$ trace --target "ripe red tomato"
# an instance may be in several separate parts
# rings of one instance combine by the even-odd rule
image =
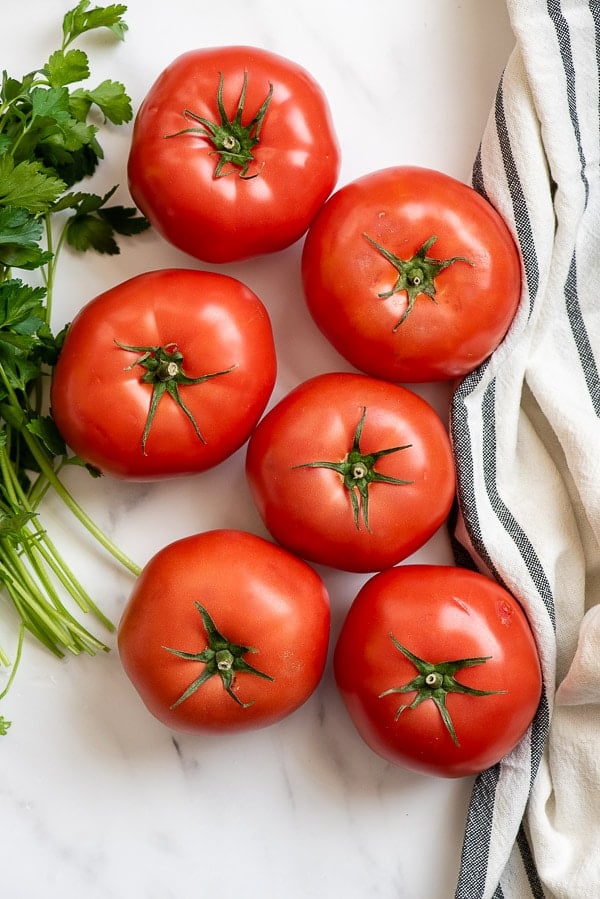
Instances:
[[[145,566],[128,600],[118,627],[118,647],[123,669],[151,713],[168,727],[182,732],[239,731],[267,726],[292,713],[310,697],[321,679],[327,656],[330,622],[329,600],[323,582],[311,567],[282,548],[247,532],[219,529],[181,539],[160,550]]]
[[[534,639],[522,607],[504,588],[481,574],[453,566],[405,565],[375,575],[362,587],[351,606],[341,630],[334,653],[334,671],[338,688],[357,730],[372,750],[390,762],[418,772],[446,777],[458,777],[476,774],[499,761],[521,740],[536,713],[541,693],[541,671]]]
[[[420,547],[446,520],[454,497],[455,475],[449,439],[440,417],[427,402],[408,389],[357,373],[329,373],[316,376],[296,387],[262,418],[249,441],[245,467],[253,498],[265,525],[276,540],[305,559],[349,571],[374,571],[392,565]]]
[[[242,283],[223,274],[179,269],[166,269],[142,274],[104,292],[82,308],[70,326],[53,375],[50,404],[60,433],[76,454],[103,473],[120,478],[147,480],[204,471],[225,459],[245,442],[269,400],[276,378],[276,357],[271,325],[266,309],[258,297]]]
[[[312,77],[298,64],[270,52],[253,47],[233,46],[193,50],[178,57],[160,74],[141,105],[135,121],[128,165],[129,187],[134,201],[162,236],[183,251],[205,261],[221,263],[279,250],[298,240],[336,184],[341,158],[326,98]]]
[[[328,200],[311,226],[303,248],[302,273],[306,302],[315,322],[339,353],[361,371],[394,381],[411,382],[450,380],[467,374],[487,358],[503,338],[516,312],[521,290],[521,266],[517,247],[503,219],[481,195],[466,185],[442,173],[416,167],[393,167],[368,174],[341,188]]]

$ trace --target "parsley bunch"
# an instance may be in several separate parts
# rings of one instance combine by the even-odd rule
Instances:
[[[62,43],[42,67],[17,80],[3,71],[0,95],[0,589],[16,610],[19,622],[17,645],[9,678],[0,695],[1,701],[12,684],[21,655],[26,630],[57,656],[83,652],[91,654],[108,648],[79,622],[61,599],[70,597],[79,609],[92,613],[105,628],[113,629],[61,556],[41,523],[39,505],[49,490],[54,491],[97,540],[134,575],[140,571],[97,527],[64,486],[59,475],[65,465],[84,464],[68,452],[46,405],[45,384],[59,353],[65,329],[54,335],[50,326],[55,272],[61,249],[66,244],[78,251],[93,249],[106,255],[119,253],[116,235],[133,235],[148,227],[148,222],[133,209],[109,204],[116,187],[102,196],[72,188],[93,174],[104,155],[98,139],[101,127],[126,123],[132,119],[131,101],[121,83],[107,79],[92,89],[81,85],[90,78],[89,58],[83,50],[72,46],[85,32],[108,28],[119,41],[125,37],[124,4],[90,8],[89,0],[82,0],[62,18]],[[0,665],[10,666],[10,660],[0,645]],[[11,725],[0,714],[0,735]],[[24,278],[30,271],[32,284]]]

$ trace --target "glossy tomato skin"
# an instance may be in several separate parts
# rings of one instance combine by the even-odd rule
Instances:
[[[522,608],[509,593],[492,580],[476,572],[452,566],[403,565],[373,576],[359,591],[342,626],[334,652],[334,671],[338,688],[359,734],[373,751],[392,763],[420,773],[452,778],[475,775],[499,761],[521,740],[536,713],[541,693],[541,672],[535,641]],[[428,698],[414,709],[407,708],[395,719],[399,706],[413,702],[417,692],[379,694],[411,682],[417,673],[414,664],[395,648],[390,634],[415,655],[432,663],[450,660],[489,657],[484,663],[458,670],[456,680],[474,689],[505,692],[480,697],[453,692],[447,693],[447,705],[459,745],[455,745],[434,702]]]
[[[250,730],[268,726],[291,714],[307,700],[320,682],[327,656],[330,622],[329,597],[322,581],[310,566],[261,537],[240,530],[218,529],[177,540],[159,551],[145,566],[130,595],[118,626],[118,649],[123,668],[149,711],[170,729],[191,733]],[[267,680],[244,671],[236,673],[232,687],[240,705],[227,694],[218,675],[213,675],[180,704],[172,708],[189,685],[204,672],[204,662],[180,658],[163,647],[196,653],[205,649],[208,641],[194,602],[205,605],[220,633],[229,639],[254,650],[246,655],[247,662],[273,679]]]
[[[297,386],[262,418],[247,445],[246,467],[248,482],[258,510],[268,530],[277,541],[305,559],[347,571],[363,572],[376,571],[394,564],[420,547],[445,522],[453,501],[455,486],[454,464],[446,429],[434,409],[424,400],[406,388],[356,373],[335,372],[318,375]],[[363,413],[365,418],[359,447],[365,455],[397,447],[398,451],[381,457],[373,469],[382,475],[409,482],[401,485],[373,481],[368,488],[368,529],[362,504],[356,525],[349,490],[338,472],[325,467],[303,467],[314,461],[342,462],[351,450],[355,434]]]
[[[181,250],[204,261],[222,263],[280,250],[299,239],[335,186],[339,171],[340,153],[326,98],[312,77],[301,66],[268,51],[254,47],[234,46],[193,50],[176,58],[159,76],[142,103],[135,120],[128,164],[129,188],[134,201],[162,236]],[[247,85],[242,124],[248,124],[262,106],[273,84],[273,94],[261,126],[253,160],[245,177],[225,166],[229,174],[214,177],[219,158],[212,143],[200,134],[187,134],[166,138],[193,125],[184,114],[185,109],[212,122],[220,122],[217,100],[220,72],[223,78],[223,104],[230,119],[235,115],[246,72]]]
[[[69,327],[52,379],[51,404],[56,423],[66,443],[85,461],[111,477],[145,481],[190,474],[212,468],[242,446],[266,406],[274,386],[276,374],[276,355],[270,319],[262,301],[240,281],[222,274],[183,269],[164,269],[138,275],[104,292],[82,308]],[[144,354],[121,348],[175,345],[183,355],[183,370],[191,379],[224,372],[196,384],[180,386],[179,395],[192,415],[203,438],[199,438],[190,419],[169,394],[161,396],[143,451],[142,442],[154,385],[143,382],[144,368],[134,363]]]
[[[521,265],[516,243],[500,215],[478,192],[443,173],[418,167],[400,166],[374,171],[344,186],[331,196],[311,226],[303,248],[302,273],[306,303],[318,327],[343,357],[361,371],[394,381],[407,383],[451,380],[465,375],[484,361],[503,339],[518,307],[521,288]],[[400,258],[409,261],[432,236],[437,238],[426,254],[440,261],[460,257],[435,277],[435,296],[418,293],[411,313],[398,325],[409,304],[406,289],[382,298],[395,287],[399,272],[368,238]]]

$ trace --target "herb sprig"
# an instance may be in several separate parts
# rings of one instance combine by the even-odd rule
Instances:
[[[93,175],[104,154],[98,138],[103,127],[119,126],[132,120],[132,104],[122,83],[107,79],[91,89],[87,84],[91,72],[87,52],[73,45],[87,32],[105,28],[122,41],[128,28],[123,18],[127,6],[119,4],[90,8],[89,0],[82,0],[63,16],[61,45],[41,67],[18,79],[3,72],[0,93],[0,586],[19,616],[18,636],[11,671],[0,697],[1,702],[15,678],[26,630],[56,656],[84,652],[92,655],[108,647],[92,634],[64,604],[62,597],[72,599],[78,609],[91,613],[101,625],[112,631],[111,621],[100,611],[53,544],[40,519],[40,503],[48,491],[54,491],[101,545],[134,575],[140,570],[94,523],[59,478],[64,466],[83,463],[68,451],[47,408],[45,384],[58,356],[66,328],[55,334],[51,329],[52,303],[57,264],[63,247],[112,255],[120,253],[117,236],[134,236],[149,226],[136,209],[110,204],[117,187],[101,195],[72,188]],[[0,645],[0,666],[11,665],[7,652]],[[0,714],[0,734],[6,733],[11,724]],[[33,284],[14,272],[32,272]]]

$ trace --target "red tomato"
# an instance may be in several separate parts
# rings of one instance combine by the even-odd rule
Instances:
[[[371,173],[341,188],[328,200],[310,228],[303,250],[302,272],[306,303],[318,327],[343,357],[360,370],[392,381],[413,382],[448,380],[465,375],[484,361],[502,340],[514,316],[520,298],[521,268],[517,247],[503,219],[484,198],[468,186],[444,174],[416,167],[394,167]]]
[[[497,583],[480,574],[454,566],[404,565],[373,576],[359,591],[342,627],[334,653],[334,669],[337,685],[356,728],[370,748],[389,762],[423,773],[447,777],[474,775],[499,761],[522,739],[536,712],[542,691],[538,652],[526,616],[517,601]]]
[[[139,275],[101,294],[83,307],[70,326],[52,379],[51,404],[55,421],[66,443],[86,462],[113,477],[147,480],[202,471],[224,460],[245,442],[267,404],[275,383],[276,359],[272,330],[267,311],[258,297],[240,281],[221,274],[179,269],[168,269]]]
[[[168,727],[182,732],[239,731],[267,726],[292,713],[310,697],[321,679],[327,655],[330,623],[329,597],[319,576],[305,562],[258,536],[236,530],[213,530],[174,542],[158,552],[145,566],[127,603],[118,627],[118,649],[124,670],[150,712]]]
[[[421,546],[445,522],[453,500],[455,485],[454,466],[448,435],[437,413],[425,400],[403,387],[355,373],[330,373],[316,376],[295,388],[262,418],[249,441],[246,462],[247,477],[257,508],[272,536],[283,545],[308,560],[351,571],[374,571],[392,565]]]
[[[135,202],[163,237],[180,249],[200,259],[220,263],[280,250],[300,238],[336,184],[340,163],[339,150],[325,97],[311,76],[301,66],[265,50],[251,47],[234,46],[190,51],[175,59],[150,89],[136,116],[128,165],[129,187]]]

